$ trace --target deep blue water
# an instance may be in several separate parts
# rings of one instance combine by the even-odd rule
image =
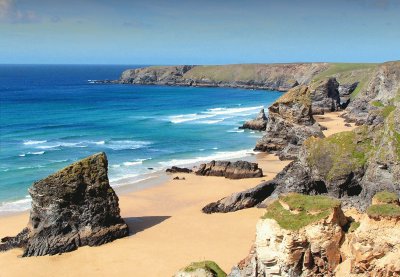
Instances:
[[[253,91],[237,89],[115,85],[90,84],[87,80],[110,79],[117,79],[123,70],[137,66],[52,66],[0,65],[0,122],[1,126],[0,151],[0,211],[23,209],[28,204],[27,189],[32,183],[60,169],[74,161],[103,150],[109,157],[109,176],[112,185],[116,186],[127,182],[132,183],[151,177],[151,173],[171,165],[183,165],[213,159],[235,158],[248,155],[260,134],[236,129],[243,121],[254,117],[262,106],[268,106],[280,96],[280,92]]]

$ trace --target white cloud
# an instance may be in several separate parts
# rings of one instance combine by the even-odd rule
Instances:
[[[17,4],[16,6],[15,0],[0,0],[0,21],[4,22],[15,23],[23,23],[36,22],[40,20],[40,19],[34,11],[28,10],[26,11],[18,9]]]

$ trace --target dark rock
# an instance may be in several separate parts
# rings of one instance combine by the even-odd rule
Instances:
[[[232,195],[219,200],[219,201],[211,203],[206,206],[202,209],[203,212],[208,214],[215,213],[224,213],[231,212],[247,208],[253,207],[260,203],[264,200],[271,195],[275,188],[275,183],[270,181],[271,182],[264,182],[260,184],[254,188],[241,192],[232,194]]]
[[[258,115],[254,120],[247,121],[243,124],[244,125],[238,128],[240,129],[248,129],[260,131],[265,131],[266,127],[268,121],[263,108],[261,110]]]
[[[23,256],[35,256],[52,255],[72,251],[81,246],[97,246],[128,235],[128,227],[120,216],[120,212],[117,196],[109,184],[107,173],[108,162],[105,153],[100,153],[79,161],[40,181],[35,182],[29,190],[32,200],[32,207],[28,227],[14,238],[3,239],[4,243],[18,247],[23,247],[24,251]]]
[[[335,78],[330,78],[318,82],[312,85],[311,90],[311,96],[312,108],[313,114],[323,114],[326,112],[331,112],[336,111],[340,109],[340,98],[338,89],[339,85]]]
[[[355,90],[358,86],[359,82],[353,82],[355,83],[347,84],[340,84],[340,86],[338,88],[339,93],[340,97],[342,97],[349,96],[351,93],[355,91]]]
[[[174,166],[173,166],[165,171],[168,173],[190,173],[193,171],[190,169],[186,168],[182,168]]]
[[[212,161],[206,164],[202,164],[197,168],[194,171],[196,175],[207,176],[222,176],[226,178],[233,179],[252,178],[263,177],[262,169],[258,167],[258,163],[252,163],[245,161],[238,161],[234,162],[226,161]]]
[[[256,144],[255,150],[264,152],[277,153],[281,159],[293,159],[297,158],[298,152],[303,142],[309,137],[313,136],[320,137],[324,137],[320,125],[315,120],[312,115],[311,92],[308,86],[299,86],[292,89],[279,98],[274,104],[269,107],[269,114],[268,123],[266,129],[266,134]]]
[[[345,123],[345,126],[348,127],[352,127],[351,124],[347,123]]]

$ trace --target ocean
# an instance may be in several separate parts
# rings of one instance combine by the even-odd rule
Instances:
[[[109,160],[109,178],[112,186],[116,187],[128,184],[132,186],[156,177],[155,172],[160,172],[173,165],[184,166],[214,159],[232,159],[251,155],[255,144],[262,134],[258,132],[237,129],[246,120],[254,118],[262,107],[269,107],[282,93],[274,91],[248,90],[228,88],[203,88],[127,85],[93,84],[90,80],[117,79],[124,69],[140,67],[132,65],[117,66],[83,65],[0,65],[0,213],[26,210],[31,206],[27,190],[35,180],[39,180],[77,160],[98,152],[105,151]]]

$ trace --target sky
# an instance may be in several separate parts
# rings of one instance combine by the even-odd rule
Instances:
[[[291,62],[381,62],[391,60],[400,60],[400,0],[204,0],[199,1],[191,0],[180,1],[176,0],[112,0],[0,0],[0,64],[157,64],[161,65],[176,64],[278,63]]]

